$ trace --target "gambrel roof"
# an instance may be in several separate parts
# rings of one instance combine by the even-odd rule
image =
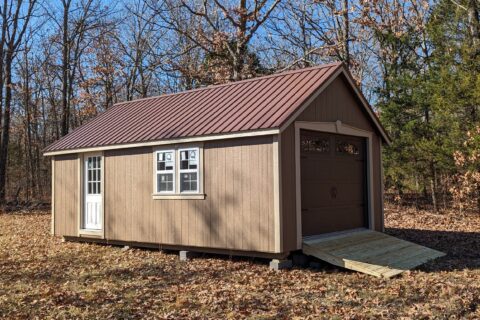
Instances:
[[[275,134],[301,111],[303,106],[326,87],[334,78],[343,73],[347,78],[385,141],[389,142],[388,136],[370,107],[353,82],[350,75],[342,63],[334,63],[326,65],[286,72],[220,85],[206,87],[182,92],[118,103],[49,146],[44,151],[46,155],[92,149],[105,149],[109,146],[124,147],[134,147],[162,141],[174,141],[182,138],[223,136],[233,134],[253,135],[253,133]]]

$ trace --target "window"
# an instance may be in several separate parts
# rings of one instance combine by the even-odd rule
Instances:
[[[191,148],[189,149],[179,149],[179,157],[180,167],[179,169],[180,193],[193,193],[198,192],[198,172],[199,160],[198,162],[199,154],[199,148]]]
[[[154,188],[153,199],[204,199],[202,180],[202,146],[164,149],[159,149],[154,151],[154,178],[153,180]]]
[[[101,194],[101,156],[96,156],[94,157],[88,157],[87,162],[87,194]]]
[[[330,150],[330,143],[329,138],[320,137],[318,136],[302,135],[301,138],[301,146],[302,152],[328,153]]]
[[[172,150],[165,151],[156,151],[156,193],[174,193],[175,189],[174,177],[175,173],[175,152]]]
[[[359,148],[354,143],[345,141],[337,141],[336,148],[336,152],[340,154],[353,155],[358,155],[359,153]]]

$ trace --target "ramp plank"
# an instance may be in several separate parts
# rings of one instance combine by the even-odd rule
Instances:
[[[313,256],[330,263],[338,266],[378,277],[389,278],[429,261],[445,255],[444,253],[394,237],[376,231],[361,229],[331,234],[327,234],[314,237],[308,237],[303,240],[303,253]]]

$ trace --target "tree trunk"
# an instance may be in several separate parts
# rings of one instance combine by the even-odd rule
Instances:
[[[477,211],[479,215],[480,213],[480,184],[478,184],[477,187]]]
[[[63,23],[62,64],[62,117],[61,136],[68,134],[70,121],[70,109],[68,96],[69,80],[69,57],[70,47],[68,35],[69,11],[70,0],[63,3]]]
[[[344,0],[343,3],[343,7],[344,29],[343,31],[344,35],[344,40],[343,38],[344,44],[344,61],[348,68],[352,67],[351,66],[351,60],[349,47],[350,37],[350,31],[349,10],[349,2],[348,0]]]
[[[247,45],[245,42],[246,41],[247,23],[247,18],[246,14],[247,10],[247,5],[246,0],[240,0],[239,6],[239,10],[240,14],[239,24],[237,28],[237,41],[235,51],[235,55],[232,60],[233,60],[233,81],[237,81],[243,79],[243,70],[245,62],[245,58]]]
[[[480,37],[480,21],[477,0],[470,0],[468,4],[468,18],[470,33],[470,35],[472,39],[472,44],[474,48],[474,51],[475,55],[479,53]]]
[[[433,209],[434,212],[438,212],[438,204],[436,191],[436,171],[435,167],[433,163],[432,162],[430,166],[431,170],[431,174],[430,183],[431,194]]]
[[[5,99],[3,120],[1,141],[0,148],[0,204],[4,204],[6,199],[6,174],[7,169],[8,153],[10,126],[10,122],[12,91],[12,82],[11,69],[12,65],[13,53],[9,49],[6,55],[5,68]]]

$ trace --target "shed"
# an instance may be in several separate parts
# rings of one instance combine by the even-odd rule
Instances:
[[[44,154],[52,158],[52,233],[69,239],[161,248],[265,257],[280,259],[301,248],[303,238],[356,229],[383,231],[383,197],[381,153],[382,144],[389,142],[389,137],[343,64],[335,63],[231,83],[120,103],[115,105],[46,148]]]

